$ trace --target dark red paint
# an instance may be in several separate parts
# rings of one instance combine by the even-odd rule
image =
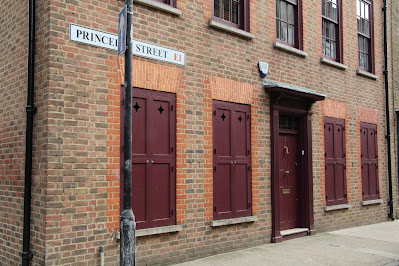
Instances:
[[[246,105],[217,101],[213,101],[213,128],[214,162],[214,219],[224,219],[247,216],[251,216],[251,189],[250,134],[250,106]]]

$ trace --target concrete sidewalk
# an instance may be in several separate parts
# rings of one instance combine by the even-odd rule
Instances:
[[[330,232],[313,235],[286,241],[276,244],[270,244],[209,257],[189,262],[178,264],[182,266],[195,265],[244,265],[248,266],[257,265],[382,265],[399,266],[399,221],[393,221]]]

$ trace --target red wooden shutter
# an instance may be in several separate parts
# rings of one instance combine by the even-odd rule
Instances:
[[[334,205],[347,203],[346,178],[346,169],[345,134],[345,120],[336,118],[325,117],[324,121],[325,155],[325,175],[326,205]]]
[[[132,204],[138,229],[170,225],[175,224],[176,216],[175,208],[176,202],[176,172],[175,168],[176,164],[175,154],[176,134],[175,94],[134,88],[133,97],[133,112],[132,116],[133,122],[132,143],[133,147],[132,166],[133,183],[132,188]],[[123,140],[121,140],[121,172],[123,165],[123,156],[122,152]],[[121,112],[121,134],[123,134],[123,112]]]
[[[236,104],[218,101],[213,101],[213,114],[214,168],[214,219],[224,219],[251,215],[251,180],[250,157],[250,107],[246,105]]]
[[[379,199],[379,192],[378,169],[377,141],[377,126],[374,124],[372,124],[361,122],[361,128],[360,132],[361,136],[361,161],[362,183],[362,188],[363,200],[370,200]]]

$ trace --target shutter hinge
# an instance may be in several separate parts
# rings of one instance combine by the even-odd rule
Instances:
[[[171,153],[175,152],[174,151],[174,147],[172,145],[171,149]]]
[[[172,217],[174,214],[174,210],[172,208],[171,213]]]
[[[171,170],[173,173],[174,170],[174,166],[171,166]]]
[[[325,198],[327,201],[327,196]]]
[[[247,115],[247,119],[250,119],[250,115]]]
[[[251,169],[250,165],[249,167],[248,165],[248,171],[252,170]]]
[[[216,166],[214,166],[214,170],[216,173]]]
[[[216,111],[215,112],[214,110],[213,115],[216,116]]]
[[[214,206],[214,210],[216,213],[217,208],[216,210],[216,206]]]
[[[249,201],[248,205],[248,208],[251,208],[251,203]]]
[[[248,155],[250,155],[250,150],[248,150]]]
[[[173,111],[174,107],[174,105],[171,105],[171,111]]]
[[[216,154],[216,149],[214,149],[214,154]]]

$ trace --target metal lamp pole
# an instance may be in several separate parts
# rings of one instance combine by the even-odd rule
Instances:
[[[132,41],[133,31],[133,0],[125,0],[127,8],[126,48],[125,55],[125,75],[124,116],[124,163],[123,167],[124,179],[123,204],[123,210],[121,214],[120,221],[121,238],[120,245],[120,265],[125,266],[131,266],[136,265],[135,252],[135,232],[136,228],[135,219],[132,209],[132,82],[133,60],[133,45]]]

